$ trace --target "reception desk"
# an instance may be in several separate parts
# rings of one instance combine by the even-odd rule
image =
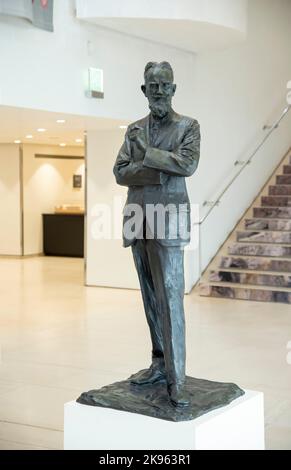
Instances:
[[[55,256],[84,257],[84,214],[43,214],[43,251],[45,255]]]

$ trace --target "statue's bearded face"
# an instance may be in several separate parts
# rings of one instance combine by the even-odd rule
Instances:
[[[148,73],[146,77],[145,84],[142,88],[147,99],[148,97],[149,107],[153,115],[157,118],[161,119],[167,115],[170,111],[171,107],[172,98],[175,92],[176,87],[173,83],[173,79],[170,70],[163,68],[156,67]]]

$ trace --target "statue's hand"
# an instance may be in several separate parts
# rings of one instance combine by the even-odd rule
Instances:
[[[131,141],[135,142],[137,146],[141,151],[145,153],[147,148],[147,146],[144,135],[143,130],[140,128],[134,128],[130,133],[129,137]]]

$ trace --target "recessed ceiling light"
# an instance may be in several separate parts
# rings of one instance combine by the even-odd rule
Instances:
[[[63,119],[59,119],[55,121],[58,123],[64,123],[67,121]]]
[[[40,132],[44,132],[47,130],[43,128],[38,128],[37,131]]]
[[[64,143],[61,143],[59,145],[62,147],[64,147],[68,144]]]
[[[24,138],[28,139],[32,139],[33,137],[33,135],[29,135],[31,134],[25,136],[27,137]]]
[[[82,143],[84,141],[80,138],[78,138],[74,140],[76,141],[74,142],[78,143]]]
[[[125,129],[129,126],[124,125],[120,125],[119,128],[121,129]]]
[[[21,142],[21,140],[17,139],[18,140],[14,140],[15,145],[16,144],[20,144]]]

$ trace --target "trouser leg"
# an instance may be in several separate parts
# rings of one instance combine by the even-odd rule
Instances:
[[[147,322],[149,326],[152,344],[152,354],[153,362],[161,362],[163,367],[164,359],[164,352],[162,331],[161,324],[161,319],[159,315],[156,297],[156,294],[153,283],[152,275],[149,263],[146,245],[147,241],[143,239],[138,239],[132,246],[132,251],[135,265],[139,279],[143,301]]]
[[[179,247],[169,247],[163,246],[155,240],[147,240],[147,250],[151,273],[157,301],[162,323],[162,333],[164,348],[164,354],[168,385],[184,383],[185,377],[185,324],[183,300],[184,298],[184,251]]]

